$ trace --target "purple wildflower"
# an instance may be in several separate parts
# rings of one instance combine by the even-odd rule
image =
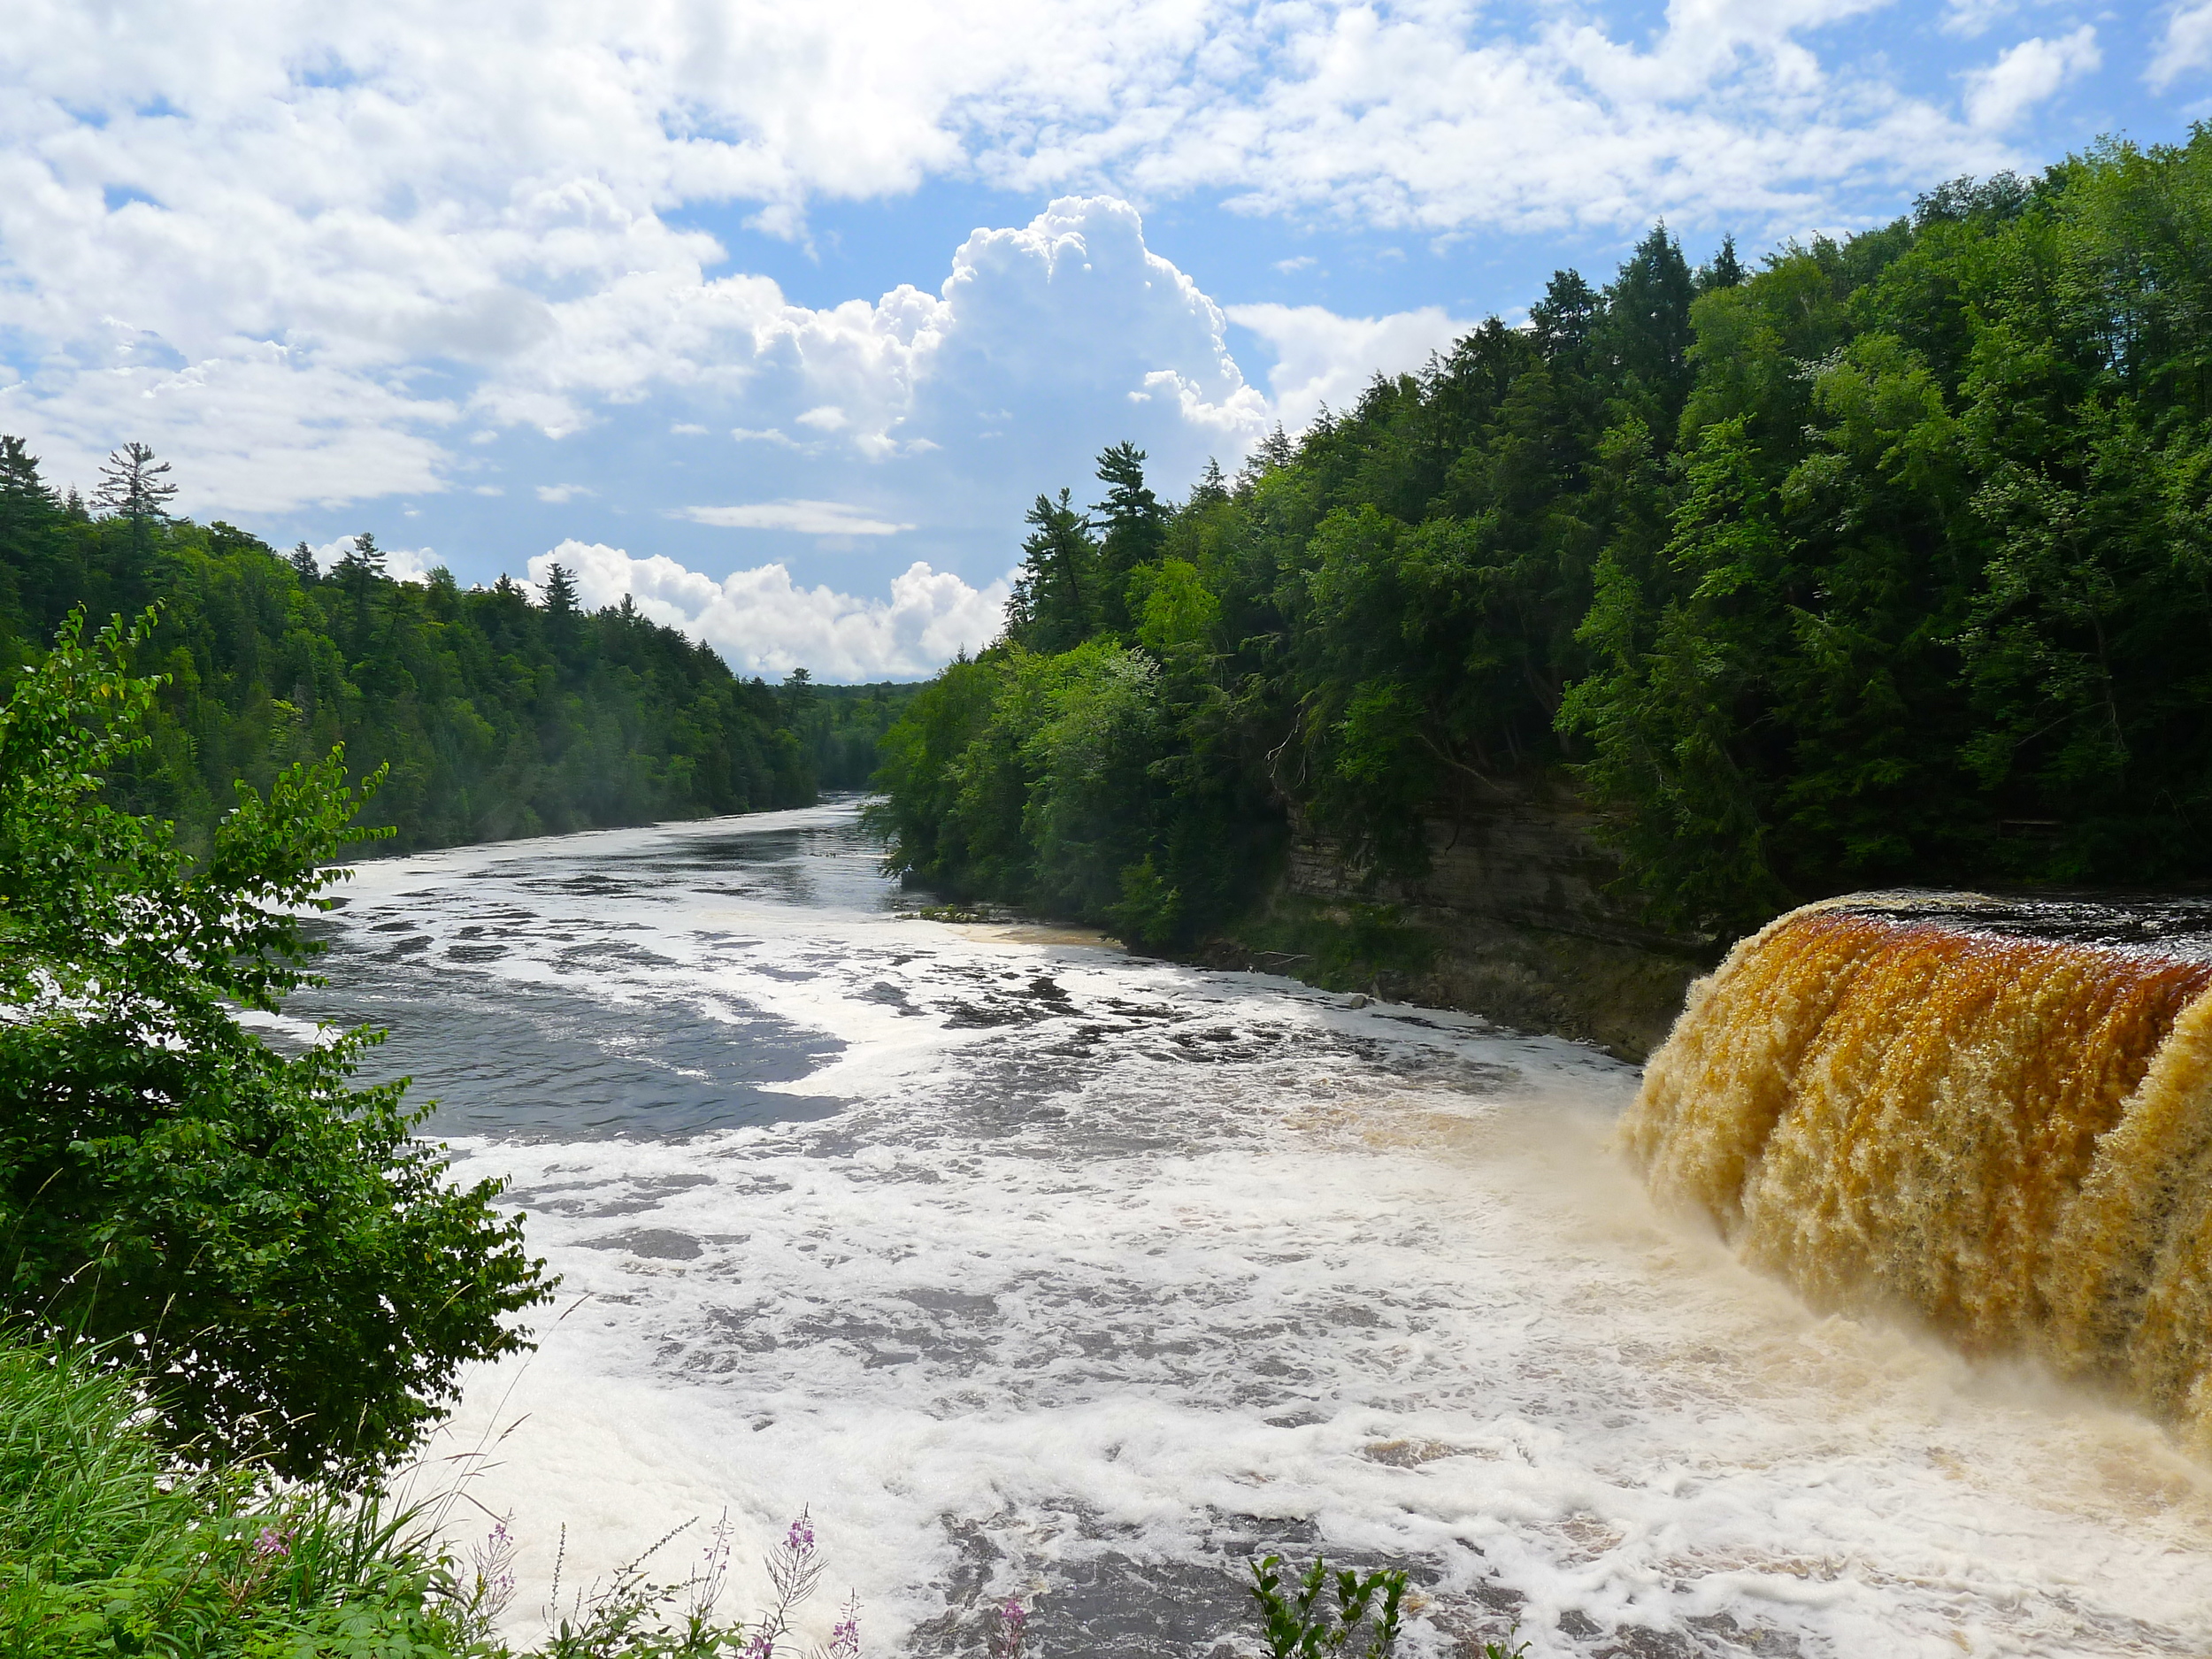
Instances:
[[[842,1609],[842,1616],[833,1628],[831,1641],[827,1652],[827,1659],[858,1659],[860,1649],[857,1595],[849,1596]]]
[[[998,1629],[990,1644],[989,1651],[991,1659],[1019,1659],[1024,1649],[1028,1613],[1017,1598],[1010,1596],[997,1610]]]
[[[500,1617],[511,1601],[517,1587],[514,1563],[516,1545],[504,1519],[497,1520],[482,1544],[470,1551],[474,1578],[473,1614],[488,1625]]]
[[[273,1526],[265,1526],[256,1538],[253,1548],[257,1556],[264,1559],[288,1557],[292,1532],[288,1530],[280,1530]]]

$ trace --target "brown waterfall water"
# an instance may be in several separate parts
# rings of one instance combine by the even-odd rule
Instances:
[[[2212,908],[2195,903],[2016,903],[1968,895],[1881,895],[1832,902],[1793,911],[1738,946],[1715,974],[1699,984],[1621,1125],[1619,1140],[1663,1203],[1703,1209],[1745,1261],[1783,1276],[1823,1311],[1900,1313],[1930,1325],[1971,1355],[2028,1355],[2175,1423],[2200,1452],[2212,1451]]]

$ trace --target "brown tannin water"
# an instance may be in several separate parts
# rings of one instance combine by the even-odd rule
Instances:
[[[1793,911],[1742,944],[1700,986],[1620,1128],[1621,1141],[1663,1202],[1702,1207],[1747,1262],[1782,1274],[1818,1310],[1900,1312],[1923,1320],[1971,1355],[2033,1355],[2064,1374],[2115,1389],[2212,1451],[2212,906],[2183,902],[2026,903],[1964,895],[1860,896]]]

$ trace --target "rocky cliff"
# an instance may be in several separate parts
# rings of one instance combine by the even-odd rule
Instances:
[[[1395,880],[1348,866],[1335,846],[1302,826],[1295,830],[1282,879],[1263,916],[1209,951],[1210,960],[1237,960],[1332,986],[1474,1012],[1513,1027],[1588,1040],[1623,1057],[1641,1061],[1666,1037],[1692,979],[1712,964],[1712,941],[1659,933],[1640,924],[1629,906],[1606,891],[1620,872],[1617,859],[1598,841],[1594,815],[1563,787],[1521,785],[1497,788],[1485,800],[1427,826],[1431,867],[1419,879]]]

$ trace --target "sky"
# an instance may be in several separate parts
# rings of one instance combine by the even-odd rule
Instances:
[[[1094,501],[1094,457],[1125,439],[1146,449],[1156,488],[1179,496],[1212,457],[1232,471],[1262,434],[1352,400],[1372,373],[1412,369],[1489,313],[1515,322],[1559,266],[1602,280],[1660,218],[1698,262],[1732,234],[1746,253],[1888,220],[1947,178],[2040,166],[2108,136],[2174,142],[2212,111],[2212,0],[2121,6],[2039,0],[1712,0],[1340,4],[1324,0],[12,0],[0,42],[0,429],[27,437],[53,483],[90,490],[111,449],[142,440],[173,465],[180,511],[333,557],[370,529],[401,576],[445,565],[466,585],[568,565],[591,604],[622,597],[716,646],[740,672],[849,680],[918,677],[995,634],[1029,502],[1064,485]]]

